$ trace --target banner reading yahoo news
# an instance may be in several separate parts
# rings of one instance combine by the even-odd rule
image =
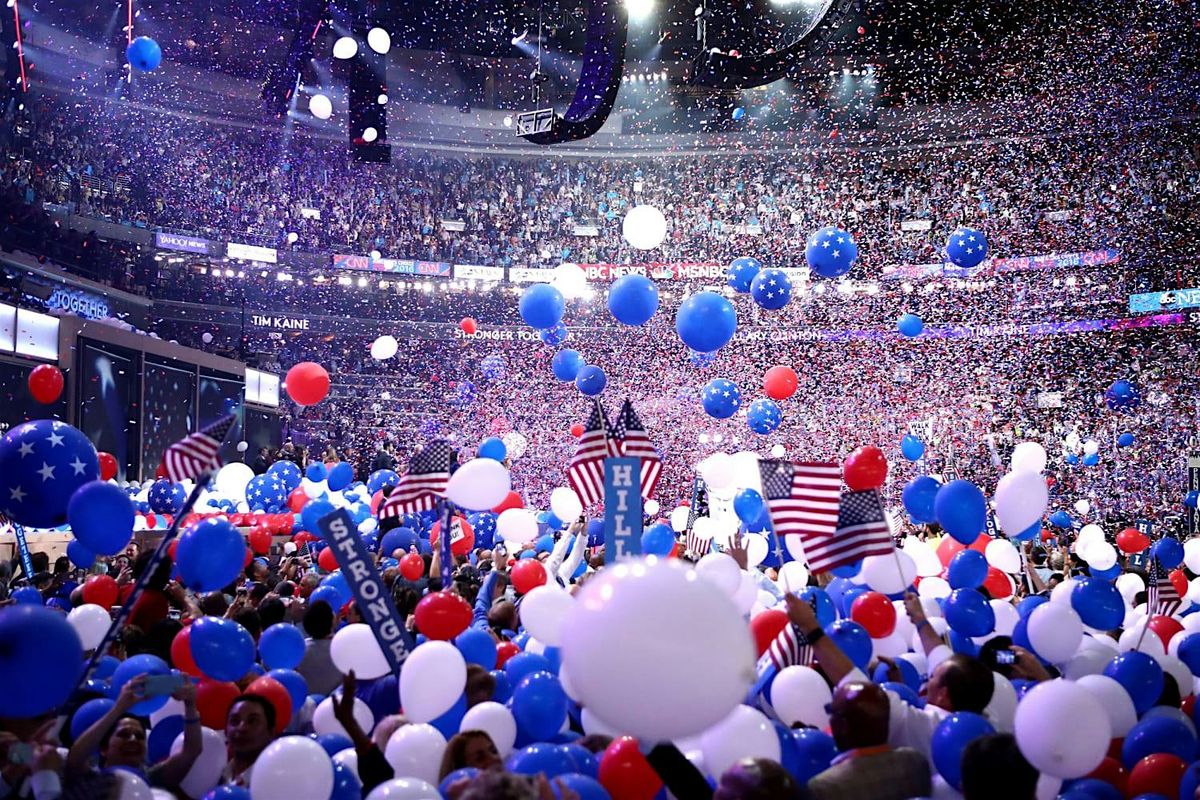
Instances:
[[[429,277],[452,277],[453,265],[448,262],[435,262],[418,260],[373,258],[368,255],[345,255],[333,254],[332,265],[336,269],[346,269],[381,273],[411,275]]]

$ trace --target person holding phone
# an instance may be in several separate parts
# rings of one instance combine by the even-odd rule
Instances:
[[[99,751],[99,766],[103,769],[126,769],[141,775],[152,786],[174,791],[191,768],[202,749],[201,719],[195,703],[195,687],[187,675],[147,675],[143,674],[128,681],[122,688],[112,709],[83,732],[70,748],[67,759],[67,771],[86,774],[91,768],[91,755]],[[147,735],[149,726],[143,718],[130,714],[129,710],[141,700],[167,694],[184,704],[184,736],[182,749],[154,765],[147,765]]]

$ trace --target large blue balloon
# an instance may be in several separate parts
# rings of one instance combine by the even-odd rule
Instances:
[[[332,790],[327,800],[360,800],[363,796],[363,785],[354,770],[342,763],[333,762],[334,781]]]
[[[1114,584],[1100,577],[1096,577],[1093,571],[1093,577],[1079,579],[1071,594],[1071,604],[1085,625],[1100,630],[1108,631],[1120,627],[1125,617],[1125,604],[1121,594]]]
[[[347,462],[342,461],[334,465],[330,470],[327,478],[328,486],[331,491],[340,491],[346,488],[354,479],[353,467]]]
[[[265,629],[260,636],[258,647],[262,660],[268,669],[294,669],[303,658],[306,647],[304,636],[298,628],[288,623],[276,623]]]
[[[1127,432],[1123,432],[1118,438],[1117,443],[1118,447],[1124,448],[1132,446],[1134,444],[1135,440],[1134,434]]]
[[[611,800],[611,794],[593,777],[575,772],[559,775],[554,784],[559,784],[575,793],[580,800]]]
[[[497,657],[497,646],[495,641],[488,632],[477,628],[469,628],[455,638],[454,643],[459,650],[466,662],[477,664],[490,671],[495,668]]]
[[[266,674],[278,682],[287,690],[291,700],[293,713],[298,712],[304,704],[308,695],[308,689],[306,679],[293,669],[272,669]]]
[[[1200,676],[1200,633],[1190,633],[1181,640],[1177,652],[1177,657],[1185,663],[1194,676]]]
[[[827,226],[816,231],[809,239],[806,246],[806,260],[813,271],[825,278],[836,278],[849,272],[858,254],[857,246],[850,234],[833,226]]]
[[[1052,513],[1048,519],[1049,523],[1053,526],[1061,528],[1069,528],[1073,526],[1073,521],[1070,515],[1061,509]]]
[[[935,729],[930,742],[932,758],[939,773],[952,787],[959,788],[961,783],[961,764],[963,751],[970,742],[980,737],[994,734],[995,730],[991,724],[979,714],[961,711],[952,713],[941,721]]]
[[[393,529],[384,534],[380,541],[380,552],[385,555],[392,556],[396,550],[400,550],[402,554],[407,554],[411,548],[417,545],[420,538],[416,532],[409,528],[402,527]]]
[[[641,546],[643,555],[651,555],[664,556],[669,553],[675,544],[675,534],[669,526],[662,523],[658,523],[647,528],[641,536]]]
[[[284,485],[278,476],[269,474],[255,475],[246,485],[246,499],[251,511],[262,511],[268,513],[278,513],[284,510],[287,498],[287,494]]]
[[[760,435],[767,435],[777,430],[782,420],[782,411],[778,404],[770,399],[761,398],[752,402],[747,410],[747,424],[751,430]]]
[[[106,714],[115,706],[115,701],[107,698],[96,698],[88,701],[81,705],[71,718],[69,728],[72,739],[76,739],[94,723]]]
[[[302,475],[299,467],[293,462],[285,460],[274,462],[267,470],[267,474],[276,476],[283,485],[286,492],[290,493],[300,486]]]
[[[909,313],[905,313],[899,318],[897,324],[897,331],[907,338],[913,338],[919,336],[923,330],[923,321],[919,316]]]
[[[146,743],[147,749],[147,764],[155,764],[170,755],[170,750],[174,742],[183,732],[186,724],[181,714],[174,714],[159,719],[149,732]]]
[[[161,514],[174,514],[182,507],[186,499],[185,493],[182,486],[166,479],[158,479],[152,485],[147,495],[147,499],[152,511]],[[119,487],[115,487],[110,484],[104,484],[120,491]]]
[[[79,488],[72,497],[68,506],[67,515],[76,539],[91,552],[108,556],[114,555],[122,551],[131,539],[135,513],[133,505],[127,493],[118,486],[101,481],[93,481]]]
[[[305,477],[312,482],[320,482],[325,480],[328,475],[328,470],[324,463],[320,462],[313,462],[308,465],[305,471]]]
[[[541,329],[550,328],[556,325],[561,321],[565,308],[565,302],[561,293],[555,288],[548,284],[535,284],[528,287],[523,293],[519,303],[519,312],[524,322],[534,328]]]
[[[748,488],[740,491],[735,495],[733,505],[735,513],[743,523],[754,524],[761,516],[764,509],[764,502],[760,493],[753,489]]]
[[[987,240],[982,232],[964,226],[951,234],[946,245],[947,256],[951,263],[959,267],[968,269],[976,267],[986,258],[988,250]]]
[[[478,449],[478,457],[485,458],[501,462],[507,457],[507,448],[503,441],[497,437],[488,437],[482,441]]]
[[[910,461],[917,461],[923,456],[926,448],[924,443],[918,438],[910,434],[906,434],[901,441],[901,451],[904,458]]]
[[[609,310],[613,317],[625,325],[636,326],[643,325],[651,319],[659,307],[659,292],[653,281],[642,275],[628,274],[615,281],[610,288],[607,301]]]
[[[965,588],[977,588],[982,585],[987,576],[988,564],[984,554],[972,549],[966,549],[959,552],[952,557],[947,568],[947,575],[949,583],[952,589]]]
[[[519,728],[535,740],[541,740],[551,737],[561,728],[567,712],[567,699],[557,677],[548,671],[535,671],[523,677],[513,690],[512,711]]]
[[[902,492],[902,501],[906,511],[918,523],[927,524],[935,521],[935,500],[941,485],[936,479],[928,476],[918,476],[908,482]]]
[[[1159,716],[1143,718],[1126,734],[1121,750],[1121,760],[1126,769],[1131,769],[1146,756],[1157,753],[1169,753],[1177,756],[1185,762],[1190,762],[1196,758],[1197,742],[1195,731],[1181,720],[1176,718]]]
[[[540,340],[548,346],[555,347],[562,344],[569,339],[570,334],[566,327],[561,322],[550,328],[542,329],[539,333]]]
[[[484,378],[491,381],[502,380],[505,376],[506,372],[506,368],[503,356],[496,354],[491,354],[484,357],[480,363],[480,371]]]
[[[1137,651],[1128,651],[1115,656],[1104,669],[1103,674],[1115,680],[1122,685],[1130,696],[1139,715],[1153,707],[1162,693],[1164,682],[1163,670],[1151,656]]]
[[[199,592],[216,591],[233,582],[242,571],[245,560],[246,546],[242,536],[226,519],[209,518],[190,525],[180,537],[176,553],[176,558],[181,579],[185,585]]]
[[[585,359],[578,351],[571,349],[563,349],[553,356],[551,363],[553,373],[558,380],[565,382],[574,381],[578,373],[586,364]]]
[[[93,565],[96,559],[96,555],[80,542],[77,540],[73,540],[68,543],[66,553],[72,564],[81,569],[88,569]]]
[[[1162,567],[1169,570],[1175,568],[1183,561],[1184,549],[1181,543],[1168,535],[1153,544],[1149,551],[1149,557],[1157,559]]]
[[[129,64],[136,70],[145,72],[154,70],[160,65],[162,58],[162,50],[156,41],[150,37],[140,36],[128,44],[126,50],[126,57]]]
[[[782,270],[770,268],[762,270],[756,275],[752,282],[750,292],[755,303],[767,310],[778,310],[786,306],[790,299],[792,290],[792,283],[789,277]]]
[[[756,258],[746,256],[737,258],[732,262],[727,270],[727,285],[739,293],[746,293],[750,291],[753,280],[760,270],[762,265]]]
[[[962,544],[969,545],[975,541],[986,526],[987,505],[983,493],[970,481],[957,479],[943,485],[937,492],[934,502],[934,512],[936,520],[943,529]]]
[[[964,588],[954,590],[945,600],[944,613],[947,624],[955,631],[967,637],[980,637],[989,633],[995,628],[995,612],[985,597],[975,589]]]
[[[508,771],[518,774],[534,776],[541,773],[552,779],[560,775],[575,771],[576,767],[571,755],[564,745],[538,742],[513,752],[506,761],[506,767]]]
[[[811,778],[827,769],[837,754],[836,744],[829,734],[814,728],[794,730],[791,735],[799,757],[799,769],[792,774],[802,784],[807,783]]]
[[[1110,409],[1118,411],[1131,411],[1137,408],[1141,400],[1140,390],[1131,382],[1125,379],[1117,379],[1105,390],[1105,401]]]
[[[41,593],[36,587],[30,586],[24,586],[13,591],[10,597],[18,604],[43,606],[45,604]]]
[[[858,624],[847,619],[840,619],[827,628],[827,633],[831,639],[855,665],[862,669],[866,669],[872,654],[872,645],[870,637],[865,628]]]
[[[99,465],[97,452],[85,435],[76,428],[55,420],[37,420],[14,426],[0,438],[0,511],[18,524],[36,528],[53,528],[67,523],[68,501],[80,487],[99,478]]]
[[[300,513],[303,529],[320,536],[320,531],[318,523],[321,518],[334,512],[336,508],[331,501],[321,498],[311,500],[304,505]]]
[[[395,471],[388,469],[384,469],[373,472],[368,478],[367,485],[368,490],[372,495],[383,488],[389,486],[394,486],[398,484],[400,476]]]
[[[590,397],[599,395],[605,390],[607,379],[605,372],[599,366],[587,365],[579,370],[575,380],[576,388],[583,394]]]
[[[721,378],[717,378],[707,382],[702,391],[702,403],[705,411],[709,416],[719,419],[730,418],[740,407],[740,388],[734,382]]]
[[[464,767],[453,771],[449,773],[443,778],[438,787],[439,791],[443,797],[450,797],[450,787],[455,783],[461,780],[469,780],[475,778],[479,773],[479,769],[472,767]]]
[[[206,676],[219,681],[238,681],[250,671],[255,659],[255,645],[250,633],[241,625],[234,621],[216,617],[205,616],[196,621],[190,628],[190,644],[192,656],[196,665]]]
[[[736,313],[731,303],[723,297],[711,291],[701,291],[687,298],[681,305],[676,318],[676,331],[682,341],[693,350],[706,353],[711,353],[717,351],[732,339],[737,325]]]
[[[829,593],[818,587],[808,586],[798,594],[799,598],[814,606],[818,621],[823,628],[832,625],[836,618],[837,613]]]
[[[128,681],[142,674],[153,675],[166,675],[170,673],[170,668],[161,658],[148,654],[140,654],[131,657],[122,662],[114,672],[110,683],[115,696]],[[166,695],[162,695],[145,699],[133,705],[129,711],[135,715],[148,715],[163,707],[169,699]],[[74,669],[78,673],[78,666]]]

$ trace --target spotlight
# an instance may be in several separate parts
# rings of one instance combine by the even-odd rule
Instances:
[[[523,30],[520,34],[515,36],[511,39],[511,43],[513,46],[517,46],[527,38],[528,34],[528,30]]]
[[[510,115],[506,115],[503,120],[504,127],[512,127],[513,123],[513,117]]]
[[[639,22],[644,21],[650,17],[654,10],[655,5],[654,0],[624,0],[624,4],[631,22]]]

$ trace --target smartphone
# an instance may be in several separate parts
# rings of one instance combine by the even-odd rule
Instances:
[[[1010,649],[1002,649],[996,651],[995,658],[997,665],[1013,665],[1016,661],[1016,652]]]
[[[13,764],[29,766],[32,762],[33,754],[33,744],[22,742],[17,742],[10,745],[8,749],[8,761]]]
[[[186,678],[182,675],[171,674],[157,675],[147,675],[144,686],[144,696],[148,698],[155,697],[167,696],[173,693],[183,685]]]

